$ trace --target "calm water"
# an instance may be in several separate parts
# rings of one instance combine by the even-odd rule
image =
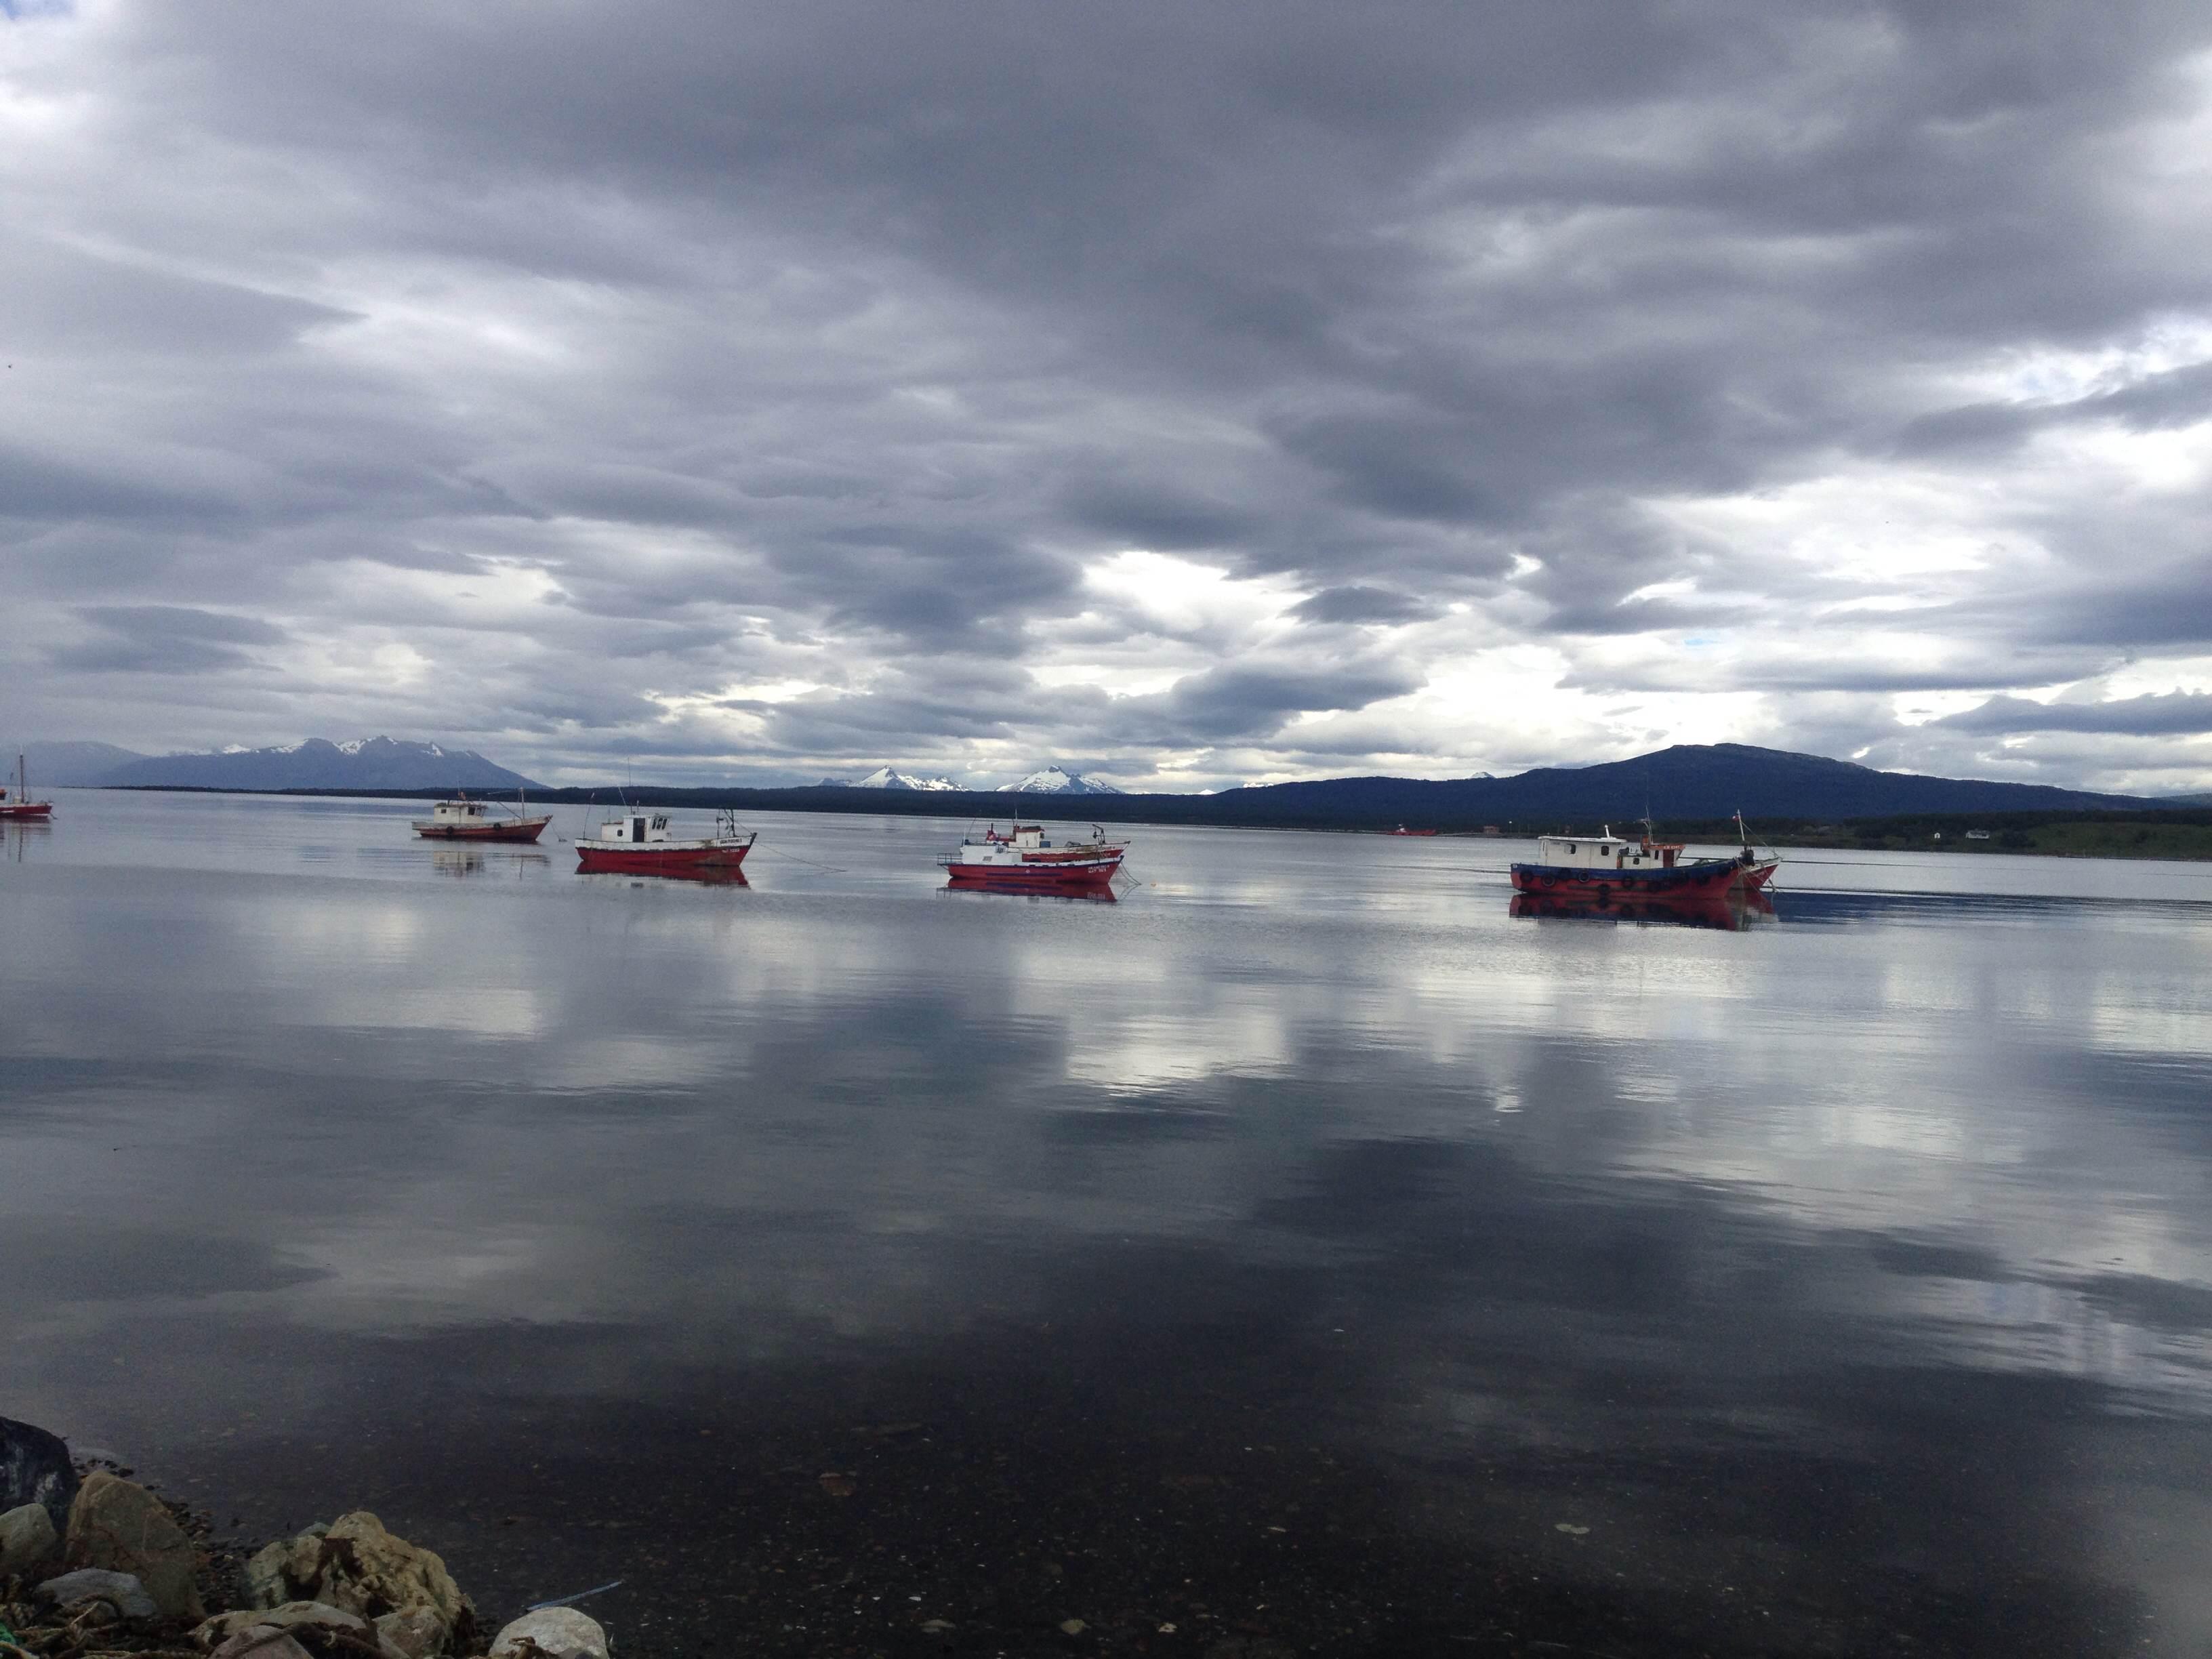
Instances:
[[[568,850],[448,852],[410,841],[410,804],[62,793],[52,828],[7,832],[0,887],[0,1408],[114,1453],[255,1537],[361,1505],[445,1553],[488,1614],[623,1578],[590,1604],[629,1652],[793,1652],[1514,1653],[2203,1653],[2212,1647],[2212,868],[1986,857],[1809,856],[1785,865],[1773,913],[1738,931],[1514,918],[1504,872],[1513,843],[1139,829],[1119,903],[945,894],[932,861],[962,823],[767,815],[744,888],[574,876]]]

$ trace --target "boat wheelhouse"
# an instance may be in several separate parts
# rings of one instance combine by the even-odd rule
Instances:
[[[1121,864],[1127,843],[1105,840],[1102,828],[1093,824],[1091,840],[1056,842],[1046,836],[1042,824],[1015,824],[1003,836],[992,825],[982,841],[964,840],[957,852],[937,861],[949,872],[951,886],[1021,890],[1067,890],[1101,887],[1109,883]]]
[[[411,821],[415,831],[422,839],[534,843],[550,820],[550,815],[530,817],[518,808],[494,810],[489,803],[470,799],[458,791],[454,799],[434,803],[430,818]]]
[[[757,833],[742,830],[731,811],[719,813],[714,834],[704,837],[680,838],[672,834],[668,813],[635,808],[601,822],[597,838],[575,842],[580,872],[618,872],[669,875],[733,874],[738,872],[745,856],[757,840]]]

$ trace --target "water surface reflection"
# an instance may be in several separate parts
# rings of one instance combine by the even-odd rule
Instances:
[[[951,896],[932,859],[957,825],[767,817],[747,888],[574,876],[559,860],[458,883],[390,835],[406,806],[91,798],[0,883],[8,937],[41,941],[0,964],[6,1091],[0,1146],[0,1381],[12,1411],[134,1455],[264,1530],[361,1502],[438,1545],[495,1608],[624,1576],[606,1616],[640,1638],[748,1608],[793,1652],[891,1644],[940,1616],[994,1650],[1038,1648],[1071,1616],[1104,1633],[1258,1630],[1326,1651],[1518,1651],[1533,1639],[1625,1652],[1920,1650],[2063,1653],[2202,1650],[2212,1284],[2203,1000],[2212,920],[2185,881],[2130,899],[1785,890],[1747,927],[1533,926],[1515,919],[1498,848],[1451,841],[1140,830],[1118,904]]]

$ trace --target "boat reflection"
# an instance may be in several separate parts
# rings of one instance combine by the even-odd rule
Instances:
[[[727,866],[696,866],[652,870],[578,871],[582,878],[611,885],[624,883],[639,888],[665,884],[747,889],[750,884],[742,870]]]
[[[1776,920],[1774,900],[1762,890],[1709,896],[1672,898],[1613,896],[1604,898],[1516,893],[1510,902],[1510,915],[1516,919],[1591,921],[1705,928],[1738,932]]]
[[[1110,885],[1103,884],[1043,890],[1034,884],[990,882],[960,877],[951,881],[939,891],[949,894],[1016,896],[1033,901],[1082,904],[1112,904],[1119,902]]]
[[[494,860],[503,868],[514,868],[519,873],[525,866],[547,866],[550,861],[547,854],[537,852],[516,852],[488,855],[481,847],[438,845],[431,848],[431,861],[436,874],[458,878],[482,873]]]

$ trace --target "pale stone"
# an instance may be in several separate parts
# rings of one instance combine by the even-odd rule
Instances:
[[[27,1573],[56,1553],[60,1540],[45,1505],[33,1501],[0,1515],[0,1577]]]
[[[214,1650],[210,1659],[314,1659],[313,1655],[289,1635],[273,1635],[270,1627],[256,1625],[240,1632]]]
[[[251,1559],[246,1572],[249,1592],[258,1605],[269,1607],[303,1598],[325,1602],[372,1619],[388,1613],[428,1613],[435,1621],[438,1633],[432,1651],[440,1650],[474,1631],[474,1609],[434,1552],[414,1546],[390,1533],[373,1513],[356,1510],[325,1528],[313,1528],[290,1540],[269,1546]]]
[[[360,1638],[370,1638],[374,1632],[370,1622],[361,1615],[321,1602],[297,1600],[270,1609],[252,1609],[228,1612],[210,1617],[194,1631],[194,1639],[206,1648],[252,1626],[289,1628],[302,1625],[341,1630]]]
[[[527,1613],[501,1628],[490,1650],[490,1659],[515,1659],[532,1651],[522,1644],[526,1640],[535,1643],[538,1654],[547,1659],[609,1659],[610,1645],[606,1633],[596,1620],[572,1607],[551,1607]]]
[[[42,1583],[37,1588],[40,1594],[64,1608],[73,1607],[97,1599],[109,1602],[126,1619],[147,1620],[160,1616],[161,1609],[139,1580],[130,1573],[99,1568],[82,1568]]]
[[[70,1509],[65,1541],[66,1559],[71,1566],[102,1568],[136,1576],[166,1617],[198,1619],[204,1613],[195,1583],[198,1553],[160,1500],[144,1488],[105,1471],[95,1471],[84,1480]]]
[[[403,1659],[429,1659],[439,1653],[448,1632],[443,1620],[432,1609],[419,1607],[384,1613],[374,1620],[374,1627],[383,1644]]]

